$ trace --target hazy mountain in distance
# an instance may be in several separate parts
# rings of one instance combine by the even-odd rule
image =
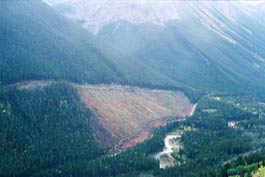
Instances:
[[[163,26],[169,21],[173,20],[181,22],[185,22],[184,19],[193,14],[199,14],[197,8],[202,8],[206,14],[210,6],[215,6],[215,8],[222,12],[225,17],[235,22],[239,18],[242,13],[247,14],[251,13],[252,9],[246,4],[240,3],[240,7],[236,12],[235,9],[238,6],[236,2],[206,2],[200,1],[199,3],[195,2],[172,1],[154,0],[135,0],[121,1],[117,0],[111,1],[103,1],[105,0],[98,1],[90,0],[86,1],[82,0],[62,0],[61,3],[52,2],[58,10],[64,13],[67,17],[75,19],[82,21],[85,27],[90,28],[96,32],[101,29],[108,24],[114,22],[123,21],[127,21],[134,24],[138,24],[151,23]],[[214,21],[205,21],[205,23],[209,24]],[[50,0],[45,0],[48,2]]]
[[[255,5],[255,14],[259,19],[260,20],[263,22],[265,22],[265,2],[261,2],[261,3]]]
[[[150,1],[146,0],[138,1],[134,0],[124,1],[117,1],[69,0],[54,7],[68,18],[74,19],[80,23],[87,29],[118,48],[140,60],[154,69],[177,81],[182,82],[193,87],[205,89],[226,90],[246,86],[262,86],[265,79],[265,55],[264,44],[265,38],[263,34],[264,25],[255,14],[255,6],[251,6],[245,3],[225,1],[202,1],[198,2],[194,1]]]
[[[51,5],[54,5],[66,2],[68,0],[45,0],[45,2]]]

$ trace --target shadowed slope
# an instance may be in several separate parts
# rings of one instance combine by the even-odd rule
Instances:
[[[0,1],[0,79],[4,84],[27,80],[53,79],[58,80],[65,80],[77,82],[102,83],[117,83],[133,85],[170,86],[176,86],[175,82],[149,68],[140,62],[135,61],[84,30],[78,25],[60,16],[51,8],[40,1],[30,0],[14,0],[10,1]]]

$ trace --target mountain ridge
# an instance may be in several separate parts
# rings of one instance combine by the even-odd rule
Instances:
[[[105,42],[92,34],[88,33],[77,24],[63,17],[47,5],[39,1],[1,1],[1,6],[0,19],[1,17],[0,36],[1,40],[0,63],[0,79],[4,84],[8,84],[26,80],[50,79],[63,80],[67,80],[77,82],[100,83],[111,83],[113,82],[122,84],[137,85],[178,86],[176,82],[158,73],[144,64],[131,58],[129,55],[115,49]]]
[[[90,31],[95,33],[99,37],[109,42],[126,53],[133,56],[150,67],[174,80],[194,88],[219,91],[236,90],[243,87],[263,87],[265,68],[264,37],[261,29],[265,27],[253,13],[253,7],[241,2],[200,2],[150,1],[129,1],[123,2],[117,1],[107,2],[103,1],[99,2],[78,0],[71,0],[54,7],[68,18],[74,19]],[[156,4],[157,9],[160,9],[160,14],[167,14],[164,16],[160,16],[163,20],[163,24],[159,24],[159,20],[154,22],[157,10],[152,8],[152,4]],[[173,19],[167,19],[174,10],[177,11],[177,16],[173,15]],[[104,17],[108,14],[108,18]]]

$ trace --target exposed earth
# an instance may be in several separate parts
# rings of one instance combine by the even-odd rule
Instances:
[[[91,121],[92,128],[97,138],[102,144],[107,145],[111,148],[115,147],[117,151],[131,147],[149,138],[153,130],[158,127],[165,124],[169,121],[173,121],[177,119],[183,119],[189,116],[194,112],[196,105],[192,104],[188,98],[181,92],[150,89],[129,86],[115,85],[82,85],[73,83],[69,83],[77,89],[81,99],[93,114]],[[29,90],[42,88],[56,82],[52,80],[46,80],[42,81],[34,80],[32,81],[27,81],[5,86],[5,90],[16,86],[19,89],[25,89]]]

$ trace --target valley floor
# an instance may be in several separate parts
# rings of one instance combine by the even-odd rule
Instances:
[[[176,161],[174,157],[172,157],[173,150],[174,151],[179,151],[180,145],[179,141],[174,140],[174,139],[178,139],[182,136],[180,134],[176,133],[172,134],[170,134],[165,137],[164,142],[165,146],[162,152],[160,152],[154,155],[154,158],[160,161],[160,168],[162,168],[171,167],[176,165]]]

